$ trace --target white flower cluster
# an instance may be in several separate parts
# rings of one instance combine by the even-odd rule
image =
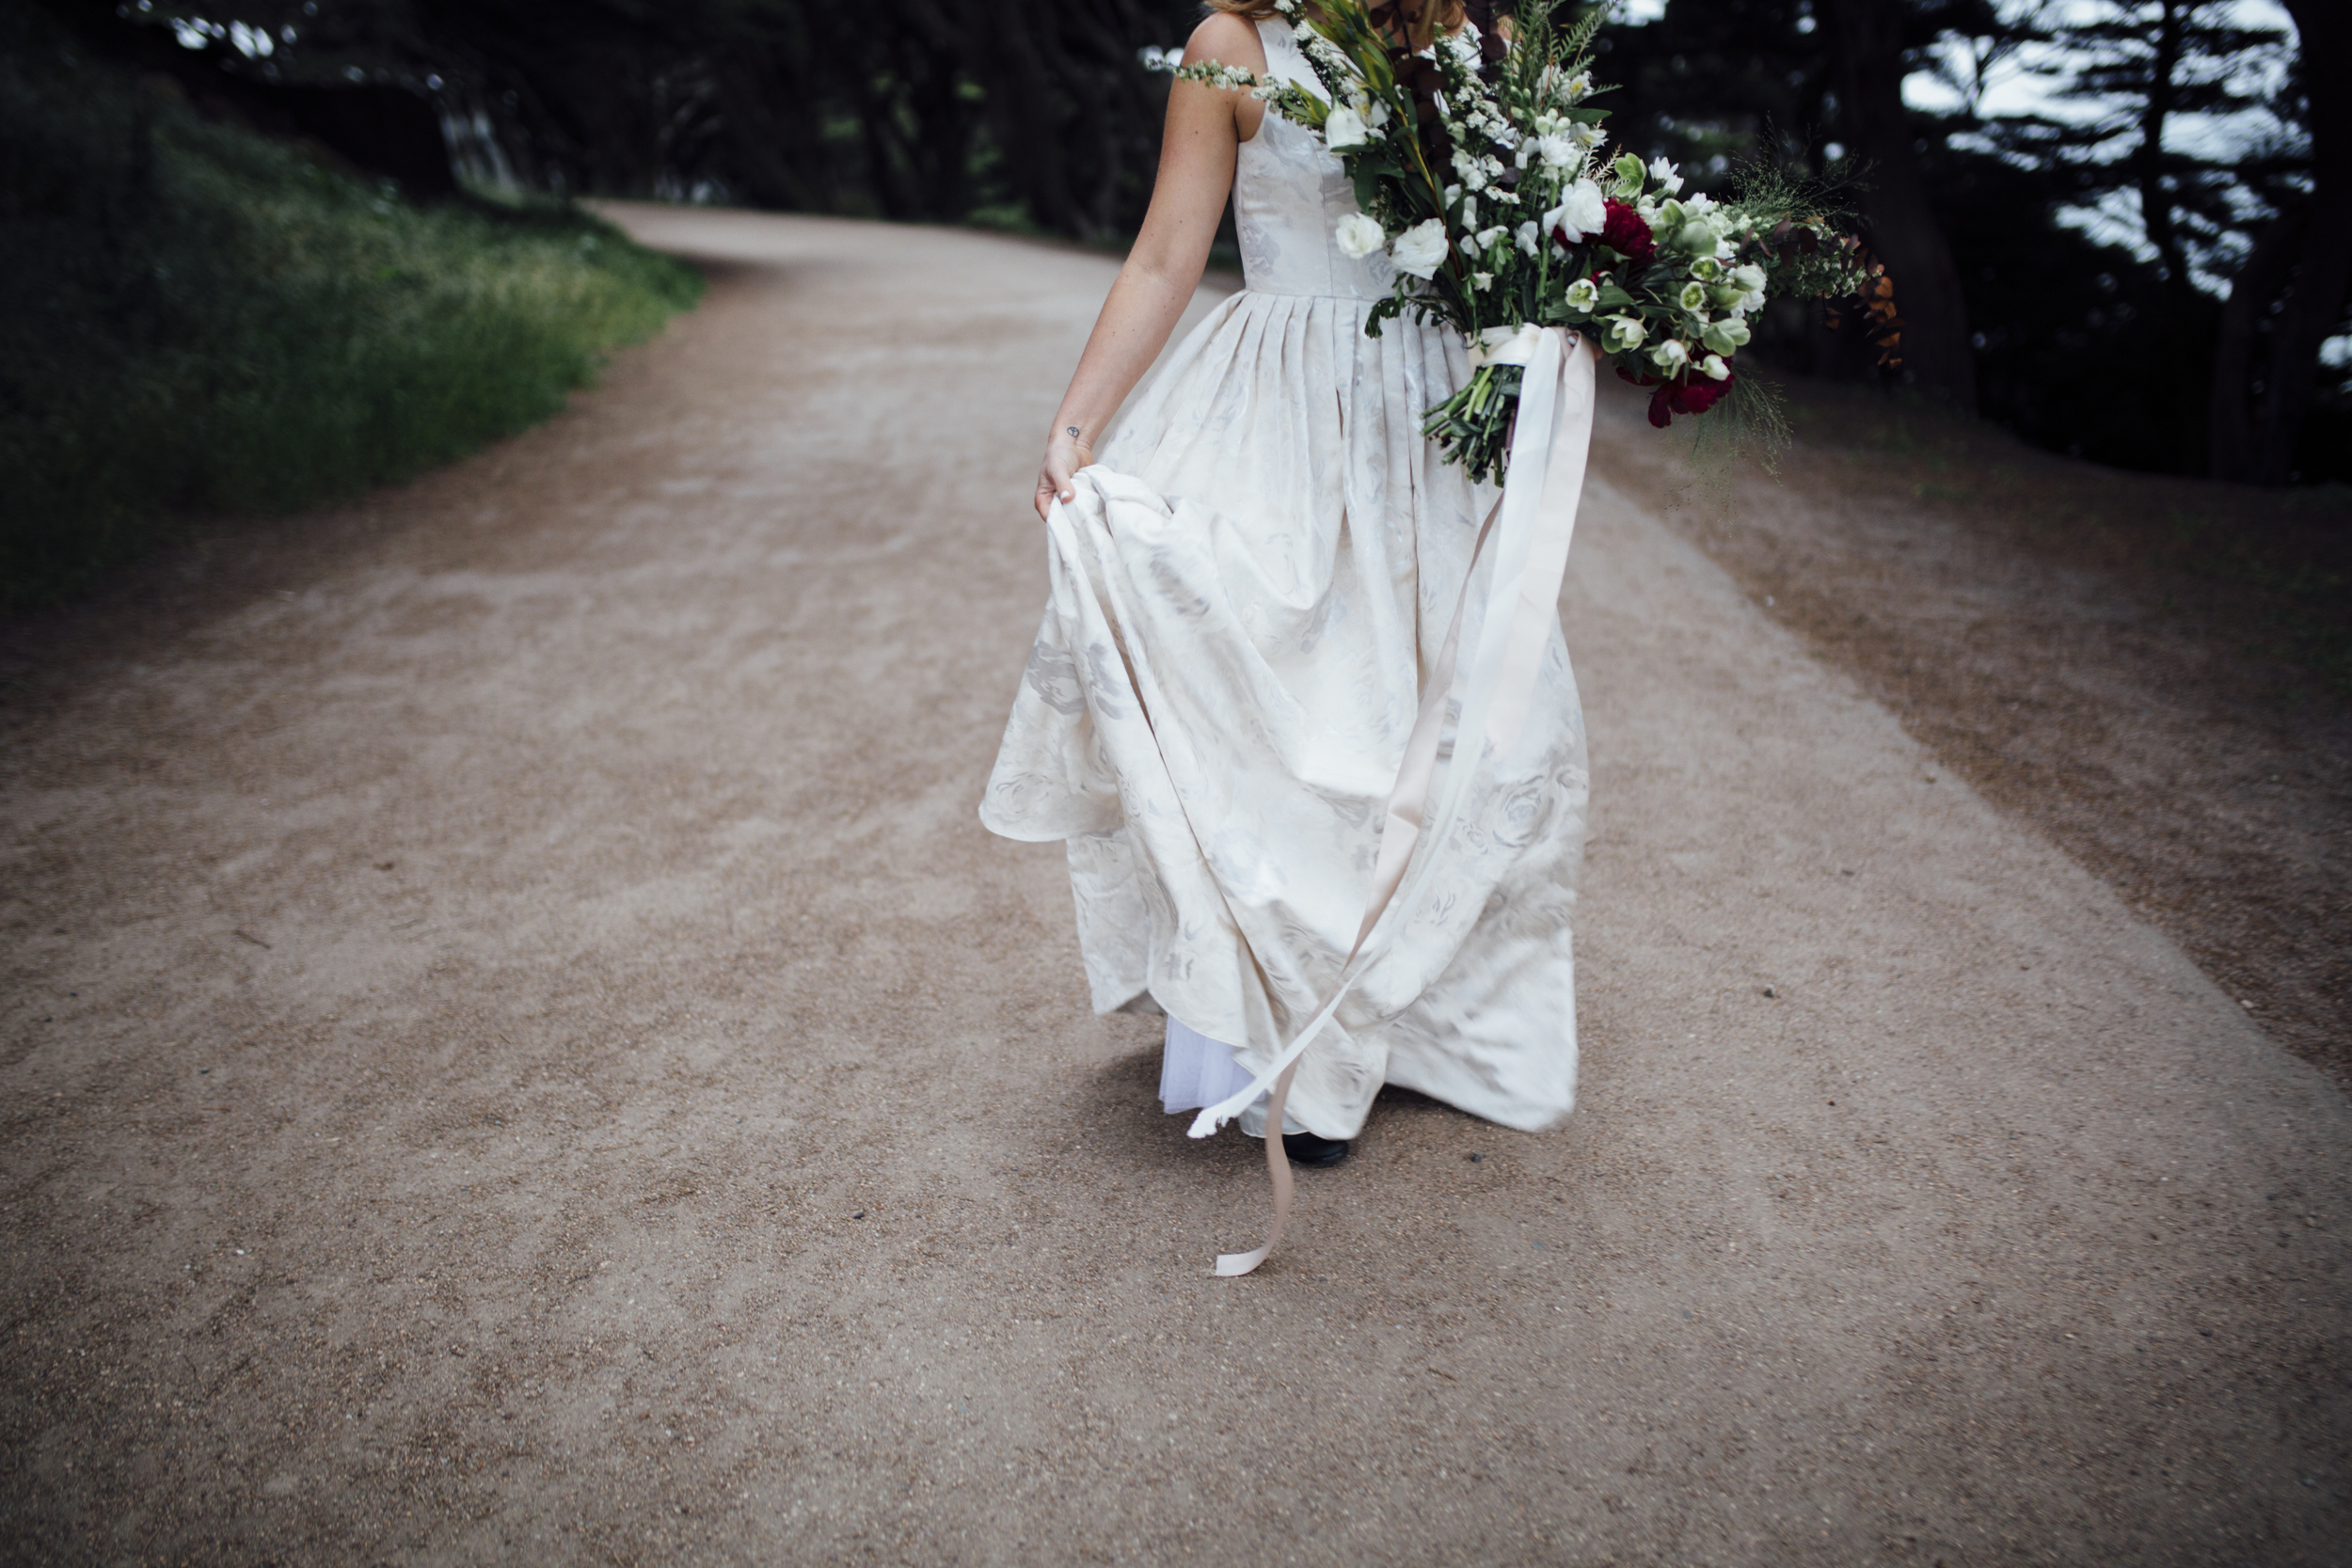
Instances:
[[[1336,229],[1335,241],[1342,253],[1351,259],[1360,259],[1380,248],[1386,238],[1377,221],[1359,211],[1341,217]]]
[[[1556,236],[1559,242],[1570,247],[1602,231],[1606,223],[1606,197],[1597,184],[1589,178],[1576,180],[1562,190],[1560,204],[1546,212],[1542,223],[1543,232]]]
[[[1327,148],[1334,153],[1354,150],[1373,144],[1377,138],[1376,135],[1390,123],[1391,117],[1386,103],[1360,96],[1352,103],[1342,104],[1330,110],[1324,126],[1324,137]]]
[[[1311,61],[1323,67],[1326,81],[1335,78],[1345,79],[1355,76],[1355,69],[1343,51],[1313,25],[1308,24],[1295,29],[1296,36],[1303,51]]]
[[[1230,66],[1216,60],[1207,60],[1181,68],[1175,73],[1178,80],[1193,82],[1221,90],[1263,89],[1272,87],[1274,84],[1263,81],[1256,74],[1245,69]]]
[[[1525,322],[1564,323],[1596,334],[1612,352],[1653,369],[1661,379],[1731,376],[1728,361],[1750,339],[1747,317],[1765,303],[1766,271],[1743,260],[1757,238],[1751,219],[1684,189],[1680,172],[1663,158],[1646,164],[1629,153],[1604,165],[1596,154],[1607,138],[1587,103],[1595,86],[1581,60],[1553,59],[1533,82],[1518,69],[1486,78],[1479,41],[1466,31],[1421,52],[1443,78],[1433,103],[1449,155],[1422,173],[1413,144],[1419,139],[1409,96],[1389,77],[1362,21],[1328,9],[1330,33],[1306,18],[1298,0],[1277,0],[1282,14],[1297,17],[1298,40],[1316,84],[1283,85],[1208,61],[1178,74],[1224,88],[1252,88],[1285,117],[1307,125],[1361,178],[1361,158],[1381,155],[1367,209],[1339,217],[1331,241],[1342,256],[1360,260],[1384,251],[1398,275],[1398,302],[1436,310],[1468,330]],[[1614,212],[1619,226],[1637,216],[1650,243],[1617,232],[1617,249],[1597,248]],[[1433,174],[1441,184],[1436,191],[1415,182]]]
[[[1740,262],[1741,245],[1755,236],[1743,216],[1699,193],[1677,200],[1683,182],[1677,166],[1661,157],[1645,166],[1628,153],[1609,166],[1613,197],[1632,204],[1657,245],[1657,261],[1677,269],[1683,278],[1667,298],[1673,312],[1671,331],[1648,351],[1649,361],[1668,379],[1693,369],[1719,382],[1731,374],[1726,359],[1752,339],[1745,317],[1765,303],[1766,276],[1759,265]],[[1606,331],[1611,346],[1625,351],[1640,349],[1654,325],[1629,313],[1610,317]],[[1600,309],[1599,290],[1580,281],[1566,292],[1571,309],[1590,315]]]
[[[1518,144],[1516,158],[1517,166],[1523,171],[1538,160],[1547,167],[1565,171],[1564,178],[1571,177],[1582,168],[1591,150],[1604,138],[1599,127],[1547,111],[1535,116],[1529,128],[1529,135]]]
[[[1427,281],[1444,261],[1450,250],[1444,219],[1433,217],[1412,227],[1397,236],[1390,250],[1391,259],[1399,271]]]

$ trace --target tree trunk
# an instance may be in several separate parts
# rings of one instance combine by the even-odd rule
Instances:
[[[1048,44],[1039,34],[1054,25],[1051,9],[1013,0],[971,0],[978,15],[970,34],[981,55],[996,143],[1010,179],[1028,205],[1031,215],[1043,227],[1065,232],[1077,230],[1077,207],[1068,182],[1069,158],[1048,111],[1058,86],[1041,64]]]
[[[1975,369],[1964,300],[1950,250],[1931,210],[1907,112],[1902,103],[1901,0],[1827,0],[1839,73],[1839,119],[1851,153],[1868,166],[1863,206],[1870,243],[1891,273],[1903,319],[1901,352],[1905,369],[1917,387],[1968,412],[1976,408]]]
[[[2265,231],[2234,281],[2224,312],[2211,390],[2211,472],[2217,478],[2276,485],[2292,481],[2294,451],[2315,387],[2321,348],[2342,320],[2352,279],[2352,99],[2333,87],[2352,66],[2352,20],[2340,0],[2286,0],[2298,30],[2304,78],[2312,87],[2312,189],[2302,210],[2284,214]]]
[[[2166,0],[2162,7],[2154,54],[2151,61],[2148,96],[2141,117],[2141,143],[2132,156],[2145,234],[2166,267],[2168,288],[2180,320],[2185,320],[2185,311],[2178,309],[2193,288],[2174,214],[2171,194],[2165,188],[2164,134],[2178,90],[2175,79],[2183,48],[2184,6],[2177,0]]]
[[[2312,215],[2307,203],[2287,209],[2262,230],[2233,281],[2221,316],[2209,399],[2208,460],[2214,478],[2256,481],[2264,467],[2263,444],[2256,434],[2260,409],[2278,375],[2276,324],[2268,321],[2270,309],[2294,280],[2303,261]]]

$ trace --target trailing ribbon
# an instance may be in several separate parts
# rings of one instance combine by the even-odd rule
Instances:
[[[1461,815],[1480,761],[1490,744],[1498,755],[1516,742],[1526,719],[1544,648],[1553,625],[1589,450],[1595,398],[1593,362],[1568,330],[1530,325],[1483,333],[1471,349],[1474,360],[1525,365],[1503,494],[1482,526],[1451,625],[1425,689],[1386,810],[1374,881],[1358,936],[1330,994],[1267,1069],[1238,1093],[1200,1112],[1187,1133],[1203,1139],[1269,1091],[1264,1142],[1273,1191],[1273,1220],[1265,1243],[1254,1251],[1218,1256],[1217,1276],[1246,1275],[1261,1264],[1281,1239],[1294,1185],[1280,1133],[1288,1092],[1304,1051],[1416,910],[1442,847]],[[1467,673],[1453,757],[1434,817],[1425,816],[1443,721],[1453,691],[1458,644],[1479,562],[1493,532],[1497,548],[1476,650]]]
[[[1469,356],[1473,371],[1486,364],[1525,366],[1530,364],[1546,329],[1533,323],[1524,323],[1516,327],[1500,325],[1486,328],[1470,341]]]

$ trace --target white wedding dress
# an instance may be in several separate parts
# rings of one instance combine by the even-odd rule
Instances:
[[[1393,277],[1382,254],[1354,261],[1335,248],[1334,225],[1357,207],[1340,166],[1307,131],[1270,112],[1240,153],[1233,195],[1246,284],[1181,345],[1075,483],[1050,548],[1050,598],[980,811],[986,827],[1010,839],[1066,840],[1080,940],[1096,1010],[1165,1011],[1173,1022],[1164,1084],[1188,1108],[1240,1091],[1329,996],[1363,920],[1389,791],[1495,490],[1472,484],[1419,433],[1422,412],[1461,385],[1470,368],[1458,334],[1402,320],[1369,338],[1363,325]],[[1514,745],[1481,759],[1466,813],[1436,854],[1436,880],[1302,1058],[1284,1121],[1329,1138],[1354,1137],[1383,1083],[1403,1085],[1515,1129],[1544,1128],[1572,1109],[1576,1071],[1571,915],[1589,793],[1582,720],[1565,644],[1555,626],[1537,673],[1532,712]],[[1315,87],[1288,23],[1259,23],[1271,74]]]

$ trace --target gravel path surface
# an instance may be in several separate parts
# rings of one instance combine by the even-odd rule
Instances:
[[[0,1485],[9,1561],[1580,1563],[2336,1563],[2352,1537],[2352,1349],[2344,1331],[2348,1107],[2100,882],[1982,801],[1612,480],[1610,448],[1645,434],[1616,411],[1605,424],[1565,603],[1596,754],[1595,831],[1581,926],[1585,1096],[1568,1125],[1531,1137],[1391,1094],[1346,1166],[1305,1175],[1294,1242],[1256,1277],[1209,1278],[1213,1252],[1253,1242],[1264,1201],[1254,1145],[1193,1145],[1156,1107],[1153,1031],[1088,1015],[1058,850],[990,839],[973,813],[1042,593],[1041,546],[1023,513],[1039,433],[1114,268],[1102,258],[961,233],[639,207],[628,224],[711,265],[709,300],[548,427],[317,524],[297,569],[217,582],[150,617],[123,599],[77,611],[0,714],[7,949]]]

